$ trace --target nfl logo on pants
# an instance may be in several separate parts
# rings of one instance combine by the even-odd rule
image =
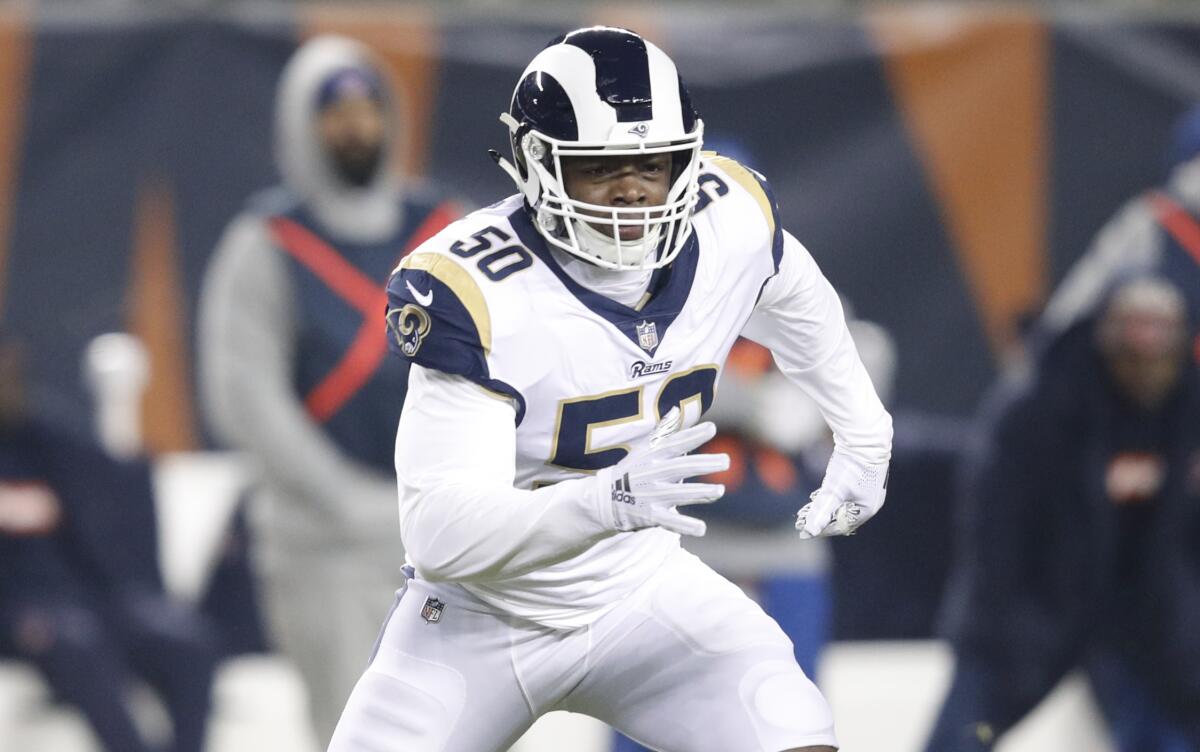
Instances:
[[[648,351],[652,351],[659,343],[655,322],[642,321],[636,325],[636,330],[639,346]]]
[[[421,610],[421,617],[428,623],[435,623],[439,621],[442,615],[445,603],[434,597],[428,597]]]

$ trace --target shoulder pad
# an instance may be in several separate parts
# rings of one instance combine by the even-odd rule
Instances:
[[[754,199],[766,220],[771,239],[774,268],[778,271],[783,251],[783,231],[779,216],[779,208],[773,192],[766,178],[760,173],[743,165],[732,158],[722,156],[714,152],[704,152],[705,162],[719,170],[731,179]]]
[[[492,345],[491,320],[482,291],[472,275],[453,259],[440,253],[418,251],[406,257],[390,278],[387,290],[388,301],[387,318],[389,349],[414,363],[481,382],[488,379],[486,356]]]

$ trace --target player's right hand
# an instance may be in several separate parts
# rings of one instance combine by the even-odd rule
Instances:
[[[614,530],[627,531],[656,526],[684,535],[703,536],[706,527],[703,521],[679,513],[675,507],[701,503],[709,503],[721,498],[725,490],[722,484],[683,482],[687,479],[727,470],[729,466],[728,454],[687,454],[710,440],[717,430],[712,422],[706,422],[685,430],[680,431],[681,417],[679,408],[673,408],[656,426],[647,449],[635,450],[614,466],[601,470],[596,477],[596,492],[601,518]]]

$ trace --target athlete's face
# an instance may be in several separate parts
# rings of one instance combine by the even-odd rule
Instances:
[[[564,187],[569,197],[578,201],[617,208],[633,208],[662,205],[666,202],[670,186],[671,157],[665,153],[621,156],[594,156],[566,157],[562,160]],[[645,229],[640,223],[619,227],[619,238],[624,241],[632,241],[641,238]],[[607,235],[612,232],[611,225],[591,224],[593,228]],[[595,212],[596,217],[603,214]]]
[[[357,94],[342,97],[322,110],[318,120],[318,130],[321,142],[339,177],[351,185],[362,187],[370,183],[378,169],[386,135],[386,121],[379,102],[366,95]]]

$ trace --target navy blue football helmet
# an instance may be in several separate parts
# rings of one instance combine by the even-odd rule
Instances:
[[[661,49],[635,33],[624,29],[599,26],[576,30],[554,40],[531,61],[516,86],[509,111],[500,116],[509,129],[514,164],[500,158],[496,159],[516,183],[540,233],[554,246],[600,266],[612,269],[654,269],[668,264],[678,255],[691,233],[691,216],[698,197],[697,180],[703,129],[674,63]],[[664,153],[672,155],[672,182],[665,204],[646,207],[617,207],[594,205],[573,199],[565,192],[561,159],[573,156],[596,156],[598,152],[613,156]],[[622,241],[617,228],[638,225],[644,229],[639,240]]]

